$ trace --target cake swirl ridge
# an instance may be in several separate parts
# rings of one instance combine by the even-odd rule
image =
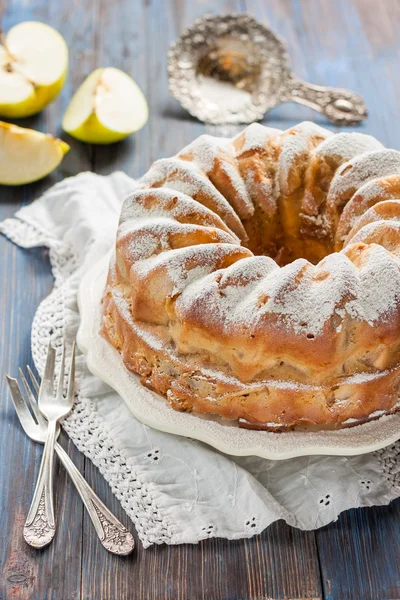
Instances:
[[[284,132],[254,123],[232,140],[203,135],[172,158],[157,160],[124,203],[105,294],[103,333],[121,353],[127,368],[140,374],[144,384],[166,396],[173,408],[215,414],[258,428],[286,430],[298,426],[341,427],[395,410],[400,382],[400,151],[386,149],[371,136],[357,133],[333,133],[306,121]],[[156,338],[157,346],[147,343]]]

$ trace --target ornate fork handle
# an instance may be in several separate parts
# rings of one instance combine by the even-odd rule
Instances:
[[[133,550],[135,543],[132,535],[107,508],[94,492],[81,474],[68,455],[58,443],[55,444],[55,449],[60,459],[71,478],[82,500],[86,507],[102,545],[110,552],[122,556],[127,555]]]
[[[354,93],[344,89],[319,86],[307,83],[294,76],[292,76],[287,83],[287,87],[280,101],[293,101],[310,107],[322,113],[335,124],[344,125],[349,125],[357,123],[365,119],[367,115],[367,109],[365,104],[361,97]]]
[[[56,436],[56,421],[50,421],[49,427],[42,458],[37,483],[29,512],[26,519],[23,532],[24,538],[28,544],[36,548],[40,548],[44,547],[50,543],[54,537],[55,533],[55,524],[53,498],[53,476],[54,448]]]

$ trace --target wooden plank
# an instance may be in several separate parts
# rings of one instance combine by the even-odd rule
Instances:
[[[46,250],[22,251],[0,236],[0,278],[2,289],[0,300],[0,329],[2,333],[0,391],[2,399],[0,426],[0,558],[0,596],[2,600],[14,598],[18,600],[51,598],[72,600],[80,598],[81,566],[82,504],[62,467],[57,463],[56,481],[57,485],[55,498],[58,527],[56,538],[49,548],[38,552],[26,545],[22,537],[22,528],[32,497],[43,448],[30,441],[23,433],[15,416],[2,373],[6,371],[16,375],[18,366],[32,364],[30,348],[30,327],[36,307],[52,288],[52,278]],[[0,5],[1,24],[6,31],[15,23],[29,19],[44,21],[60,30],[66,39],[68,46],[80,51],[70,53],[70,70],[75,78],[80,76],[85,66],[82,56],[85,45],[93,39],[93,10],[91,1],[82,2],[71,11],[71,6],[61,2],[48,3],[44,0],[29,3],[19,0],[3,1]],[[77,146],[57,171],[38,183],[17,188],[0,188],[0,220],[12,215],[20,206],[28,203],[61,178],[91,167],[87,155]],[[59,97],[39,115],[17,121],[21,125],[60,135],[62,114],[70,96],[70,78]],[[78,467],[83,470],[84,458],[64,435],[62,443]]]
[[[369,0],[338,1],[334,3],[328,1],[302,3],[300,21],[315,76],[315,80],[356,89],[366,100],[370,114],[368,119],[358,130],[374,135],[387,146],[400,149],[397,109],[400,86],[398,74],[399,46],[396,24],[400,15],[400,3],[396,0],[388,0],[383,3],[377,3]],[[398,567],[400,563],[400,502],[396,501],[387,507],[351,511],[342,515],[337,522],[316,533],[325,596],[331,600],[351,600],[355,598],[385,600],[400,598],[400,577]]]
[[[0,219],[12,214],[20,204],[26,203],[61,176],[92,167],[103,174],[119,168],[136,177],[145,171],[153,159],[170,155],[207,129],[187,115],[168,94],[165,67],[167,45],[199,14],[243,9],[245,5],[254,16],[267,21],[288,42],[293,65],[299,75],[314,82],[345,86],[364,94],[372,113],[367,123],[357,130],[373,133],[388,145],[399,148],[395,112],[399,81],[396,68],[400,51],[396,31],[400,7],[398,0],[386,0],[378,5],[372,0],[291,2],[284,0],[233,2],[171,2],[163,12],[157,2],[115,3],[88,1],[73,5],[59,3],[26,5],[22,0],[6,3],[0,0],[0,13],[4,13],[3,27],[28,18],[42,19],[59,28],[71,47],[71,76],[62,96],[39,117],[23,121],[28,125],[56,133],[70,94],[93,68],[102,65],[119,66],[134,76],[149,99],[150,121],[142,131],[123,143],[99,149],[73,141],[73,149],[59,172],[39,184],[15,190],[1,190]],[[258,537],[243,541],[209,540],[195,546],[140,548],[127,559],[117,559],[102,550],[86,517],[84,526],[82,597],[88,600],[103,598],[183,598],[321,598],[315,538],[317,542],[326,597],[334,599],[400,599],[399,577],[395,567],[399,562],[399,501],[390,506],[346,513],[336,523],[315,533],[302,533],[278,522]],[[0,429],[0,489],[5,491],[0,498],[0,598],[80,598],[80,549],[81,504],[62,470],[58,498],[63,524],[51,549],[38,554],[25,546],[21,538],[21,528],[32,493],[41,451],[24,437],[17,425],[3,382]],[[0,326],[3,333],[0,364],[12,371],[29,361],[29,328],[36,305],[51,287],[51,276],[42,251],[26,254],[0,238],[3,260],[0,266],[0,277],[4,291],[0,298]],[[305,108],[287,105],[272,110],[264,121],[272,126],[287,127],[303,119],[313,119],[325,125],[323,118]],[[128,519],[97,470],[88,462],[86,476],[114,512],[129,526]],[[70,443],[72,455],[81,467],[83,459]],[[66,559],[67,571],[60,571],[60,556]],[[35,469],[25,470],[36,460]]]
[[[297,531],[281,523],[275,524],[260,536],[252,539],[233,542],[218,539],[205,541],[196,546],[156,547],[144,551],[139,543],[135,555],[121,560],[105,553],[92,533],[85,518],[84,533],[84,559],[82,594],[84,600],[102,597],[124,599],[136,598],[152,600],[156,598],[186,599],[209,598],[217,599],[234,598],[321,598],[321,588],[314,534]],[[207,13],[239,11],[243,9],[243,2],[225,1],[217,6],[211,2],[171,2],[168,8],[167,2],[160,11],[160,3],[131,3],[126,0],[116,6],[103,2],[99,11],[101,24],[97,44],[98,64],[116,66],[131,74],[139,84],[147,97],[150,113],[149,123],[138,133],[124,142],[108,147],[94,147],[94,167],[96,172],[107,173],[119,168],[135,177],[144,173],[154,159],[173,154],[203,132],[213,130],[189,116],[169,94],[166,67],[166,55],[169,44],[198,16]],[[126,516],[96,469],[89,463],[86,468],[86,477],[123,522],[127,523]],[[286,567],[294,564],[294,571]]]
[[[368,120],[360,126],[350,129],[373,134],[386,145],[399,149],[397,118],[397,101],[400,83],[397,73],[399,47],[396,29],[400,8],[400,3],[396,0],[378,4],[370,0],[339,1],[319,0],[299,3],[286,1],[265,3],[255,0],[246,0],[246,4],[256,16],[268,22],[287,42],[295,71],[302,77],[316,83],[347,87],[360,93],[366,100],[370,113]],[[316,533],[325,596],[334,600],[374,598],[379,599],[400,598],[400,578],[398,573],[400,528],[399,501],[390,506],[368,510],[352,511],[340,517],[339,521]],[[273,118],[272,125],[280,127],[288,114],[299,121],[299,108],[291,104],[271,112],[267,119]],[[318,115],[312,113],[309,118],[327,126]],[[288,127],[293,122],[289,118]]]
[[[149,61],[145,25],[146,5],[142,2],[131,2],[121,1],[116,4],[110,3],[105,0],[100,0],[97,4],[97,12],[96,16],[97,30],[95,53],[96,66],[109,66],[120,68],[134,78],[148,99],[149,94],[148,83],[148,65]],[[123,170],[132,177],[137,177],[146,170],[151,161],[149,150],[151,111],[150,120],[140,131],[119,143],[103,146],[94,146],[93,155],[93,169],[100,174],[107,174],[117,170]]]
[[[83,579],[83,600],[105,597],[121,600],[160,600],[223,600],[227,599],[244,600],[267,598],[274,599],[322,598],[319,582],[316,576],[318,564],[314,554],[314,533],[305,533],[277,522],[262,534],[250,539],[231,542],[221,539],[210,539],[197,545],[163,546],[154,547],[144,550],[139,543],[135,555],[122,559],[97,551],[98,545],[93,538],[84,536],[84,543],[88,550],[86,554],[90,562],[84,562]],[[117,508],[110,503],[114,511]]]
[[[399,527],[400,519],[400,501],[396,500],[388,506],[352,510],[342,514],[337,522],[317,531],[317,538],[325,596],[326,600],[352,600],[356,599],[381,600],[400,600],[400,575],[399,571],[400,543]]]
[[[313,80],[312,64],[307,47],[310,40],[303,30],[303,24],[300,20],[302,2],[287,0],[271,0],[267,2],[260,0],[245,0],[245,5],[248,12],[261,22],[272,29],[276,35],[286,42],[289,53],[291,65],[297,76],[305,80]],[[325,119],[307,107],[290,103],[278,106],[265,114],[263,124],[281,129],[286,129],[304,120],[314,121],[324,125],[328,125]],[[309,4],[315,5],[316,0],[309,0]]]
[[[0,377],[0,392],[2,399],[0,426],[0,488],[2,492],[0,499],[0,598],[39,599],[44,598],[50,584],[62,597],[77,598],[80,587],[80,567],[81,503],[70,483],[66,481],[65,471],[57,466],[56,478],[57,486],[55,499],[58,522],[57,536],[51,547],[41,552],[36,552],[25,544],[22,537],[22,529],[32,496],[37,477],[42,448],[32,442],[24,435],[15,415],[4,378]],[[2,343],[0,351],[0,361],[2,372],[6,371],[15,375],[19,366],[32,364],[30,348],[30,327],[37,304],[51,291],[52,281],[47,254],[44,250],[36,250],[28,253],[13,246],[1,237],[0,248],[2,259],[0,266],[0,279],[3,292],[0,301],[0,326],[2,334]],[[71,577],[60,578],[57,569],[60,556],[65,556],[70,563]],[[64,445],[75,462],[81,469],[84,461],[74,447],[64,439]],[[14,207],[18,206],[16,196]]]

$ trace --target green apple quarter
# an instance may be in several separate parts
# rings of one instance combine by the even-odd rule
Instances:
[[[139,130],[146,122],[148,118],[148,108],[146,100],[138,85],[124,72],[115,68],[98,68],[88,76],[75,93],[65,113],[62,125],[63,129],[72,136],[81,141],[96,144],[106,144],[116,142]]]
[[[69,149],[69,145],[59,139],[47,134],[0,121],[0,184],[14,186],[33,182],[46,176],[58,166]]]
[[[68,67],[68,48],[63,38],[55,29],[41,22],[27,21],[18,24],[11,28],[6,36],[0,35],[0,116],[13,119],[30,116],[40,111],[57,96],[63,86]]]

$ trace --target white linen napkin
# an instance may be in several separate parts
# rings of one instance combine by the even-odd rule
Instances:
[[[370,454],[351,457],[302,457],[278,462],[254,457],[229,457],[197,441],[160,432],[143,425],[132,415],[121,398],[109,387],[88,371],[84,358],[81,354],[77,359],[78,398],[72,413],[64,422],[64,428],[79,449],[99,468],[135,525],[145,548],[154,543],[195,543],[207,537],[244,538],[259,533],[275,520],[283,519],[291,525],[305,530],[319,528],[336,519],[341,511],[354,507],[386,504],[400,495],[400,443]],[[49,337],[57,346],[62,336],[70,341],[74,339],[79,325],[79,316],[76,299],[78,286],[83,275],[111,246],[114,241],[121,203],[136,182],[120,172],[107,177],[86,173],[67,179],[56,185],[35,202],[17,212],[14,219],[8,219],[0,224],[0,231],[22,247],[48,246],[55,282],[53,292],[39,305],[32,327],[32,352],[37,369],[42,373]]]

